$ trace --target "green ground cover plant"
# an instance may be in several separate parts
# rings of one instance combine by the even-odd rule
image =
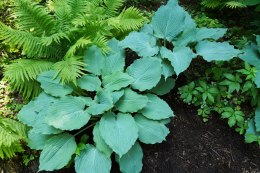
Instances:
[[[204,6],[208,8],[221,8],[225,7],[232,8],[244,8],[250,6],[257,6],[256,9],[258,11],[260,11],[260,4],[259,0],[202,0],[201,3]]]
[[[29,0],[13,0],[13,6],[15,23],[17,29],[14,29],[0,22],[0,40],[9,45],[22,50],[22,55],[20,59],[11,64],[6,67],[4,75],[5,79],[9,82],[13,89],[19,91],[26,99],[37,96],[41,91],[40,87],[36,80],[37,75],[44,71],[51,69],[56,69],[56,76],[60,77],[63,83],[75,82],[77,77],[83,74],[82,70],[84,65],[81,59],[84,48],[92,45],[96,45],[102,48],[103,52],[107,52],[107,40],[113,37],[119,38],[131,31],[137,29],[143,25],[147,20],[137,8],[130,7],[121,11],[124,0],[103,1],[95,0],[91,1],[83,0],[76,1],[72,0],[58,0],[48,1],[48,5],[44,6]]]

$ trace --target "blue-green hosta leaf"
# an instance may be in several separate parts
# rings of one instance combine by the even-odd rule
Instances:
[[[199,41],[206,39],[212,39],[217,40],[222,37],[223,37],[227,30],[226,28],[199,28],[197,29],[196,40]]]
[[[101,91],[99,92],[98,92],[92,105],[88,108],[87,107],[87,112],[92,115],[98,115],[102,114],[107,111],[111,109],[113,106],[113,100],[112,93],[107,91]]]
[[[174,75],[175,73],[173,66],[172,66],[170,61],[169,60],[164,58],[161,63],[162,65],[162,75],[163,75],[165,80],[169,77]]]
[[[92,75],[87,74],[89,75],[84,75],[80,78],[77,81],[78,86],[82,89],[89,91],[98,91],[101,87],[101,82],[98,76]]]
[[[77,145],[73,136],[67,133],[64,133],[50,138],[46,143],[41,153],[39,163],[40,161],[39,170],[40,171],[44,170],[48,171],[52,171],[58,169],[60,169],[67,165],[75,151],[77,147]]]
[[[140,173],[142,169],[143,164],[142,163],[143,156],[143,152],[141,147],[139,143],[137,141],[128,152],[120,158],[118,158],[118,162],[120,167],[120,171],[124,173]]]
[[[39,113],[34,125],[32,129],[30,130],[34,133],[48,134],[58,134],[62,132],[62,130],[54,128],[54,127],[47,124],[45,120],[46,114],[47,116],[47,111],[43,111]]]
[[[260,132],[260,108],[257,108],[255,112],[255,123],[256,131],[259,132]]]
[[[86,125],[90,118],[90,115],[85,111],[84,110],[85,106],[85,102],[80,98],[71,96],[67,96],[62,98],[54,104],[49,108],[48,114],[45,119],[47,123],[48,124],[62,130],[71,130],[78,129]]]
[[[260,71],[257,71],[256,74],[255,81],[255,85],[256,83],[257,88],[260,88]],[[259,70],[260,70],[260,69],[259,68]]]
[[[153,35],[153,29],[151,24],[145,24],[141,30],[140,31],[140,32]]]
[[[83,96],[80,96],[76,98],[83,100],[81,101],[84,102],[85,105],[88,106],[92,105],[93,101],[92,98]]]
[[[257,141],[260,136],[260,132],[257,132],[256,129],[254,119],[251,119],[248,123],[248,129],[246,130],[245,137],[245,142],[250,143]]]
[[[30,130],[28,133],[28,146],[32,149],[38,150],[42,150],[43,149],[46,142],[52,137],[54,136],[52,135],[47,135],[39,133],[36,133],[32,131],[34,130]]]
[[[175,80],[172,78],[167,78],[166,80],[162,77],[160,81],[157,85],[157,86],[151,89],[151,92],[156,94],[159,95],[164,95],[168,93],[174,88],[175,84]]]
[[[71,93],[72,93],[73,89],[69,86],[65,85],[63,85],[60,83],[60,79],[58,76],[55,80],[54,78],[56,74],[56,73],[53,69],[52,71],[48,71],[41,73],[37,78],[37,82],[38,80],[41,84],[41,87],[46,93],[56,97],[62,97],[67,95]]]
[[[139,112],[143,114],[143,115],[149,119],[156,120],[160,120],[172,117],[175,115],[169,106],[165,101],[161,99],[157,96],[152,94],[148,94],[147,96],[149,101],[148,100],[148,104],[140,111]]]
[[[135,122],[137,123],[139,131],[139,137],[138,137],[140,141],[146,144],[151,144],[160,143],[166,139],[166,137],[169,133],[169,129],[163,124],[153,120],[148,119],[145,117],[139,114],[134,117],[135,118]]]
[[[176,41],[173,42],[174,46],[179,47],[183,47],[187,46],[188,43],[193,42],[195,41],[196,35],[196,24],[195,22],[187,12],[185,12],[186,17],[185,18],[184,30],[183,30],[182,34],[178,37]]]
[[[116,72],[112,74],[104,77],[102,81],[102,84],[105,90],[110,91],[120,90],[122,88],[126,87],[131,84],[134,80],[133,78],[126,73],[120,72]]]
[[[148,101],[148,99],[147,97],[140,94],[138,94],[132,90],[128,88],[126,88],[123,97],[118,101],[116,105],[116,109],[122,112],[128,112],[133,113],[131,112],[136,112],[141,109],[145,107]]]
[[[196,48],[197,54],[203,57],[208,62],[216,60],[217,61],[226,61],[238,56],[241,53],[240,50],[233,48],[235,47],[226,42],[221,43],[217,42],[204,41],[200,41],[197,45]]]
[[[108,143],[109,147],[121,157],[123,155],[128,152],[135,143],[138,137],[138,128],[135,122],[133,117],[129,114],[124,114],[120,113],[116,115],[114,113],[110,112],[101,117],[99,129],[102,137],[106,143],[107,145]]]
[[[162,47],[160,51],[162,56],[163,57],[168,59],[171,63],[174,68],[175,71],[177,76],[182,72],[186,70],[189,66],[192,60],[195,56],[191,49],[188,47],[178,47],[178,48],[173,51],[175,52],[173,52],[168,49],[164,47]]]
[[[93,133],[93,139],[95,143],[96,148],[100,151],[102,152],[109,158],[113,152],[111,148],[106,144],[104,140],[101,136],[99,128],[99,123],[97,123],[94,128]]]
[[[247,45],[243,50],[244,53],[240,55],[239,54],[239,58],[240,58],[245,61],[251,65],[257,67],[255,68],[260,69],[260,53],[257,48],[257,45],[253,44],[249,45]]]
[[[118,72],[122,72],[124,70],[125,64],[125,50],[118,46],[119,42],[119,41],[115,39],[113,39],[108,42],[109,49],[110,47],[110,51],[109,53],[105,59],[104,68],[103,66],[102,75],[104,76],[108,75],[112,73]]]
[[[96,46],[92,46],[86,50],[84,57],[84,63],[86,64],[85,68],[87,71],[96,75],[101,75],[102,67],[103,69],[104,61],[105,59],[103,53],[102,55],[102,50]]]
[[[56,101],[56,99],[55,98],[50,96],[43,92],[41,94],[26,105],[24,106],[23,107],[18,114],[18,120],[29,126],[34,126],[38,118],[39,111],[40,112],[44,110]]]
[[[156,58],[143,58],[141,59],[135,60],[134,63],[129,66],[126,71],[127,71],[128,74],[134,78],[134,82],[131,84],[132,88],[142,91],[148,90],[154,87],[159,81],[161,77],[161,65],[160,61]]]
[[[116,104],[119,100],[124,94],[124,90],[119,90],[121,91],[116,91],[112,93],[113,103],[114,104]]]
[[[153,17],[151,23],[155,33],[155,36],[159,38],[165,39],[169,41],[172,41],[177,35],[183,31],[185,22],[185,16],[186,18],[185,12],[178,4],[174,5],[173,4],[169,2],[166,6],[161,6],[157,11]]]
[[[124,48],[129,48],[137,53],[139,56],[144,57],[150,57],[157,54],[159,50],[158,46],[156,46],[156,41],[157,41],[155,37],[151,35],[146,34],[141,32],[131,32],[122,42],[121,40],[120,46]]]
[[[89,144],[87,144],[85,149],[81,151],[80,155],[75,158],[75,169],[77,173],[110,173],[111,165],[111,159],[107,157],[101,152],[93,146]]]
[[[260,35],[256,35],[256,41],[258,46],[258,50],[260,53]]]

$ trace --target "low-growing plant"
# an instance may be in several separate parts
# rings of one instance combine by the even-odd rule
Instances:
[[[152,144],[163,142],[170,131],[165,125],[167,119],[174,116],[173,112],[167,103],[148,90],[153,88],[155,92],[161,75],[161,66],[158,59],[154,58],[147,58],[135,60],[130,66],[125,69],[125,57],[124,50],[118,46],[118,41],[114,39],[109,42],[110,52],[106,57],[102,54],[102,50],[94,45],[85,51],[84,62],[89,65],[84,67],[88,73],[77,80],[78,89],[68,85],[62,85],[58,78],[54,79],[56,71],[47,71],[40,74],[37,79],[40,83],[44,91],[38,97],[34,99],[20,111],[18,117],[21,122],[31,127],[28,136],[28,144],[32,149],[41,150],[39,171],[44,170],[51,171],[56,169],[60,169],[68,164],[71,160],[75,160],[75,169],[77,173],[89,172],[94,173],[103,173],[110,172],[111,166],[111,155],[115,152],[116,160],[120,166],[120,170],[127,173],[140,172],[142,168],[143,151],[139,143]],[[93,128],[93,142],[89,139],[92,135],[90,133]]]
[[[202,0],[201,3],[204,6],[208,8],[221,8],[225,7],[232,8],[244,8],[250,6],[257,6],[256,9],[258,11],[260,11],[260,4],[259,0]]]
[[[133,30],[135,30],[142,26],[147,20],[138,9],[131,7],[120,11],[125,0],[112,0],[108,1],[102,0],[95,0],[91,1],[85,0],[49,0],[47,7],[34,2],[31,0],[13,0],[13,6],[15,23],[17,30],[0,23],[0,39],[5,43],[22,50],[24,56],[10,65],[6,67],[4,75],[6,80],[8,81],[14,90],[18,90],[26,98],[37,96],[41,91],[39,84],[36,81],[36,76],[45,70],[56,69],[56,76],[60,77],[63,83],[72,82],[76,83],[76,79],[82,75],[82,52],[87,47],[94,45],[102,48],[103,52],[107,52],[107,39],[115,37],[119,38]]]

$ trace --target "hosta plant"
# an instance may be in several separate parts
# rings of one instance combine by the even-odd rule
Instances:
[[[23,107],[18,116],[19,120],[25,124],[31,127],[28,136],[28,144],[32,149],[41,150],[39,170],[45,170],[50,171],[62,168],[73,161],[75,161],[75,169],[77,173],[110,173],[112,153],[115,153],[115,159],[119,164],[121,171],[125,173],[137,173],[141,171],[143,154],[140,142],[147,144],[161,143],[169,133],[168,128],[164,125],[168,122],[169,118],[174,116],[173,112],[166,102],[161,99],[156,95],[151,93],[157,92],[162,69],[160,62],[157,58],[145,58],[135,60],[130,66],[125,69],[125,57],[124,50],[118,46],[118,41],[114,39],[109,42],[110,53],[106,56],[103,55],[101,49],[95,46],[90,47],[85,53],[84,58],[86,74],[76,81],[79,87],[75,88],[69,85],[62,85],[58,78],[54,79],[56,71],[47,71],[40,74],[37,78],[41,85],[43,91],[39,96]]]
[[[141,58],[155,58],[159,60],[162,67],[162,74],[165,79],[175,74],[178,76],[181,72],[185,71],[189,66],[193,58],[199,56],[203,57],[206,61],[221,60],[228,60],[236,56],[241,52],[226,42],[219,42],[215,41],[222,37],[226,33],[227,29],[221,28],[197,28],[195,22],[187,12],[183,8],[179,6],[176,0],[170,0],[167,5],[160,7],[153,17],[150,24],[146,24],[141,30],[140,32],[131,32],[125,39],[120,42],[120,46],[124,48],[129,48],[137,53]]]
[[[31,0],[12,0],[13,4],[14,18],[16,27],[12,28],[0,22],[0,39],[4,43],[22,50],[23,54],[20,59],[6,67],[4,75],[6,80],[10,83],[14,90],[20,91],[26,99],[37,95],[41,90],[36,80],[37,75],[44,71],[52,69],[56,69],[56,76],[60,77],[63,83],[75,82],[78,77],[82,75],[82,51],[86,48],[95,45],[102,48],[103,52],[107,52],[107,40],[115,37],[119,38],[133,30],[135,30],[142,26],[147,20],[139,10],[133,7],[122,9],[125,0],[49,0],[47,5],[41,5]]]

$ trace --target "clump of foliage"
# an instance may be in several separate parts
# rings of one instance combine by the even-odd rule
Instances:
[[[22,152],[24,151],[21,142],[20,144],[21,140],[26,140],[27,136],[27,127],[19,122],[16,121],[8,118],[4,118],[0,116],[0,158],[2,159],[6,159],[14,157],[17,152]]]
[[[205,13],[201,12],[199,13],[197,13],[194,18],[194,19],[196,23],[198,28],[206,27],[209,28],[222,28],[225,26],[217,19],[213,19],[207,16]]]
[[[167,78],[176,74],[177,76],[188,68],[193,58],[200,56],[208,61],[219,60],[228,60],[236,56],[241,52],[226,42],[215,42],[225,34],[227,30],[223,28],[197,28],[195,21],[191,17],[183,8],[178,5],[177,1],[172,0],[165,6],[160,7],[152,19],[151,23],[144,26],[140,32],[132,32],[119,44],[125,48],[129,48],[137,53],[141,58],[148,58],[152,57],[160,60],[163,69],[162,74],[165,80],[161,82],[167,83]]]
[[[244,135],[248,127],[248,120],[253,116],[250,114],[248,114],[247,108],[242,106],[248,103],[256,107],[259,103],[258,91],[254,83],[256,69],[245,62],[245,68],[239,69],[241,68],[236,66],[239,64],[237,60],[233,60],[233,62],[218,62],[209,67],[205,71],[205,77],[199,76],[199,80],[190,83],[180,88],[179,87],[180,98],[186,103],[201,107],[198,110],[198,115],[202,117],[204,122],[208,121],[209,117],[215,112],[216,112],[220,115],[222,119],[227,119],[228,125],[231,127],[236,127],[236,131]],[[236,70],[234,69],[239,68]]]
[[[109,42],[110,52],[107,56],[104,56],[101,49],[95,46],[90,47],[85,53],[84,58],[84,62],[89,65],[84,67],[88,73],[84,75],[76,81],[79,88],[73,88],[73,86],[60,84],[59,78],[53,79],[56,72],[52,70],[41,73],[37,79],[41,84],[43,91],[39,96],[23,107],[18,116],[19,120],[31,127],[28,136],[28,145],[33,149],[42,150],[40,158],[40,163],[39,170],[45,170],[49,171],[62,168],[68,164],[71,160],[75,160],[75,169],[77,173],[89,172],[94,173],[105,173],[110,172],[111,166],[111,154],[115,151],[116,159],[120,166],[120,170],[127,173],[140,172],[142,168],[142,163],[143,153],[139,142],[150,144],[161,143],[169,133],[169,131],[165,124],[170,117],[174,116],[173,112],[167,103],[148,90],[154,88],[155,91],[161,77],[161,66],[158,59],[154,58],[150,58],[138,59],[125,70],[125,57],[124,50],[118,46],[118,41],[114,39]],[[93,143],[88,139],[92,136],[88,133],[93,126]]]
[[[82,52],[87,46],[96,45],[101,48],[104,53],[108,51],[106,44],[108,39],[115,37],[119,38],[131,31],[140,28],[147,20],[138,9],[131,7],[120,11],[125,0],[114,0],[110,1],[98,0],[81,0],[77,1],[71,0],[49,0],[47,7],[41,5],[30,0],[13,0],[14,18],[17,30],[0,23],[0,40],[9,45],[16,48],[22,49],[23,54],[22,58],[7,66],[4,74],[5,78],[10,84],[14,90],[18,90],[26,98],[37,96],[41,91],[39,84],[36,81],[36,76],[45,70],[56,69],[56,76],[60,77],[63,83],[71,82],[76,83],[76,79],[83,74]]]
[[[232,8],[244,8],[250,6],[257,6],[256,9],[258,11],[260,11],[260,1],[258,0],[202,0],[201,3],[204,6],[208,8],[221,8],[225,7]]]
[[[254,83],[255,83],[257,88],[259,88],[260,86],[260,35],[256,35],[256,43],[252,43],[247,45],[243,50],[244,53],[241,55],[239,57],[246,62],[253,66],[256,70],[255,78],[254,79]],[[255,111],[255,115],[250,121],[248,127],[249,125],[249,127],[245,135],[245,140],[250,143],[253,142],[258,142],[259,146],[260,144],[260,108],[259,103]]]

